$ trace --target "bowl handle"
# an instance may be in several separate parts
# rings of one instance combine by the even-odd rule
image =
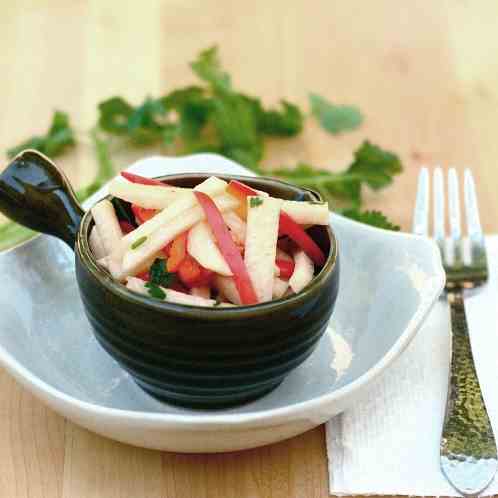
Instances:
[[[71,185],[63,173],[47,157],[35,150],[25,150],[16,156],[0,176],[0,211],[17,223],[40,232],[56,236],[65,242],[73,249],[74,247],[79,226],[84,213],[77,200]]]

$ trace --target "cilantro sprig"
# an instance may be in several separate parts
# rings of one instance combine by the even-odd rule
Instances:
[[[267,108],[260,99],[237,90],[230,75],[221,64],[218,50],[215,46],[201,52],[189,66],[201,83],[176,89],[157,97],[148,96],[139,104],[130,103],[123,96],[114,96],[98,103],[98,122],[90,134],[95,150],[98,166],[97,175],[92,183],[78,192],[79,199],[83,200],[96,191],[115,174],[111,151],[118,148],[158,146],[169,153],[215,152],[232,159],[261,174],[269,174],[318,191],[335,206],[339,203],[342,207],[342,214],[362,222],[390,229],[399,228],[378,212],[362,211],[362,192],[365,186],[375,191],[391,184],[395,176],[403,170],[397,155],[365,140],[355,151],[353,161],[344,171],[336,172],[317,168],[305,163],[268,172],[261,165],[265,150],[265,142],[268,137],[291,138],[302,132],[307,114],[315,119],[327,133],[335,135],[356,129],[361,126],[364,117],[358,108],[334,103],[315,93],[309,95],[310,111],[306,112],[289,100],[281,100],[277,107]],[[10,157],[27,148],[34,148],[51,157],[57,157],[76,145],[77,140],[67,112],[55,111],[49,130],[43,135],[35,136],[8,150],[6,154]],[[13,223],[0,225],[0,250],[25,240],[35,233]]]

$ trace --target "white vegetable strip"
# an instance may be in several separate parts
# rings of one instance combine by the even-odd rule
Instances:
[[[89,241],[90,247],[95,258],[98,260],[106,256],[106,252],[101,240],[100,236],[96,228],[94,227],[91,232],[89,237]]]
[[[272,295],[273,299],[280,299],[286,292],[289,286],[288,282],[279,278],[275,278],[273,282],[273,288]]]
[[[209,225],[205,222],[199,222],[190,231],[188,237],[187,251],[197,262],[206,268],[225,276],[234,276],[218,247]]]
[[[178,235],[187,230],[197,223],[204,220],[205,217],[203,209],[199,206],[195,206],[182,212],[181,216],[177,216],[166,224],[153,232],[146,239],[139,247],[127,250],[123,257],[121,269],[114,274],[115,268],[110,268],[114,278],[121,280],[128,276],[135,275],[143,268],[145,263]],[[227,195],[223,195],[213,199],[221,212],[233,209],[238,205],[239,201],[233,197]],[[177,202],[183,202],[183,200]]]
[[[201,297],[205,299],[210,299],[210,287],[208,286],[202,286],[200,287],[192,287],[190,291],[191,295]]]
[[[280,209],[282,204],[282,200],[270,198],[260,198],[249,196],[247,199],[248,207],[247,226],[245,250],[245,263],[259,301],[264,302],[272,299],[272,294],[278,233]],[[257,199],[260,203],[251,207],[251,200]]]
[[[232,277],[225,277],[217,275],[213,281],[214,285],[219,292],[227,299],[233,303],[240,305],[241,303],[240,297],[235,283]]]
[[[185,211],[197,205],[197,201],[193,193],[189,193],[165,209],[130,233],[123,237],[120,244],[112,253],[110,259],[110,271],[114,278],[119,278],[121,274],[122,260],[125,253],[133,243],[145,236],[147,237],[162,226],[166,225],[172,220],[178,217]],[[206,180],[193,189],[198,190],[210,195],[215,195],[211,192],[219,192],[221,188],[226,188],[226,182],[215,177],[211,177]]]
[[[313,278],[314,272],[314,265],[312,260],[301,250],[298,250],[294,255],[295,266],[293,274],[289,280],[289,284],[293,291],[296,293],[300,292]]]
[[[216,303],[215,300],[208,299],[183,293],[169,289],[159,287],[166,295],[164,301],[180,304],[208,307],[212,307]],[[127,288],[131,290],[149,296],[147,287],[145,287],[145,282],[137,278],[131,277],[127,279]]]
[[[186,194],[191,193],[192,189],[173,187],[136,184],[132,183],[120,178],[115,178],[109,185],[109,194],[131,203],[135,204],[148,209],[163,209],[172,203],[176,201]],[[224,188],[217,192],[212,195],[216,195],[223,192]]]
[[[243,245],[245,241],[246,233],[246,224],[234,211],[229,211],[223,215],[224,220],[228,227],[232,235],[232,237],[237,244]]]
[[[119,246],[123,236],[119,223],[112,204],[109,200],[102,200],[93,207],[91,211],[95,224],[96,228],[106,255],[109,254]]]
[[[222,302],[217,306],[221,308],[235,307],[236,305],[233,304],[228,302]]]
[[[311,202],[289,201],[284,201],[282,205],[282,210],[290,216],[291,216],[296,223],[303,225],[328,225],[330,216],[328,205],[328,203],[316,204]]]

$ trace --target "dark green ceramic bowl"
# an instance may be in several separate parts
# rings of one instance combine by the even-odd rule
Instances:
[[[0,209],[12,218],[29,226],[57,236],[74,246],[77,278],[86,313],[98,340],[105,350],[127,370],[141,387],[153,396],[168,402],[191,407],[216,408],[239,404],[258,398],[276,388],[289,372],[303,362],[312,352],[326,328],[336,300],[339,281],[339,264],[336,240],[330,227],[316,227],[313,237],[328,255],[326,263],[314,280],[300,294],[258,305],[230,308],[205,308],[161,302],[133,292],[111,278],[108,273],[96,264],[87,240],[93,223],[91,212],[83,214],[73,197],[67,181],[43,155],[30,151],[19,155],[0,177]],[[223,179],[237,178],[254,187],[284,199],[317,200],[317,194],[273,179],[218,175]],[[181,186],[195,186],[209,175],[162,176],[170,184]],[[54,221],[47,229],[47,219],[54,215]],[[45,216],[28,215],[41,210]]]

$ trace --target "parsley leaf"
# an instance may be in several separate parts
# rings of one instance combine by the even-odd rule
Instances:
[[[340,214],[356,221],[370,225],[379,228],[390,230],[399,231],[400,227],[388,220],[386,216],[380,212],[375,210],[371,211],[369,210],[365,211],[361,211],[355,208],[343,209],[345,210],[340,211]]]
[[[191,68],[198,77],[210,84],[215,91],[225,92],[231,90],[231,79],[229,75],[222,70],[219,58],[217,45],[201,52],[198,57],[197,60],[191,63]]]
[[[352,174],[362,178],[372,189],[377,190],[386,186],[393,182],[393,176],[402,172],[402,165],[398,156],[391,152],[384,150],[368,141],[364,141],[360,147],[354,152],[354,161],[349,168],[348,171]]]
[[[309,99],[312,114],[318,121],[325,130],[332,134],[338,134],[344,131],[348,131],[353,130],[359,127],[363,121],[363,116],[357,107],[349,106],[335,105],[325,99],[317,94],[311,93]]]
[[[148,294],[152,297],[157,299],[164,300],[166,297],[166,293],[158,286],[150,282],[148,282],[144,284],[145,286],[148,290]]]
[[[255,114],[258,131],[262,134],[272,136],[288,137],[297,135],[302,131],[304,118],[303,114],[297,106],[285,100],[280,101],[281,110],[277,109],[271,109],[265,110],[262,105],[260,99],[255,98],[242,95],[251,105]]]
[[[26,149],[35,149],[51,158],[56,157],[64,152],[67,147],[75,145],[75,141],[74,132],[70,124],[69,117],[67,113],[60,111],[55,111],[50,128],[46,134],[41,136],[34,136],[18,145],[7,150],[8,157],[11,158]]]
[[[157,258],[151,266],[149,271],[150,279],[151,284],[163,287],[170,287],[174,283],[175,277],[174,273],[167,272],[166,267],[166,261],[163,259]]]

